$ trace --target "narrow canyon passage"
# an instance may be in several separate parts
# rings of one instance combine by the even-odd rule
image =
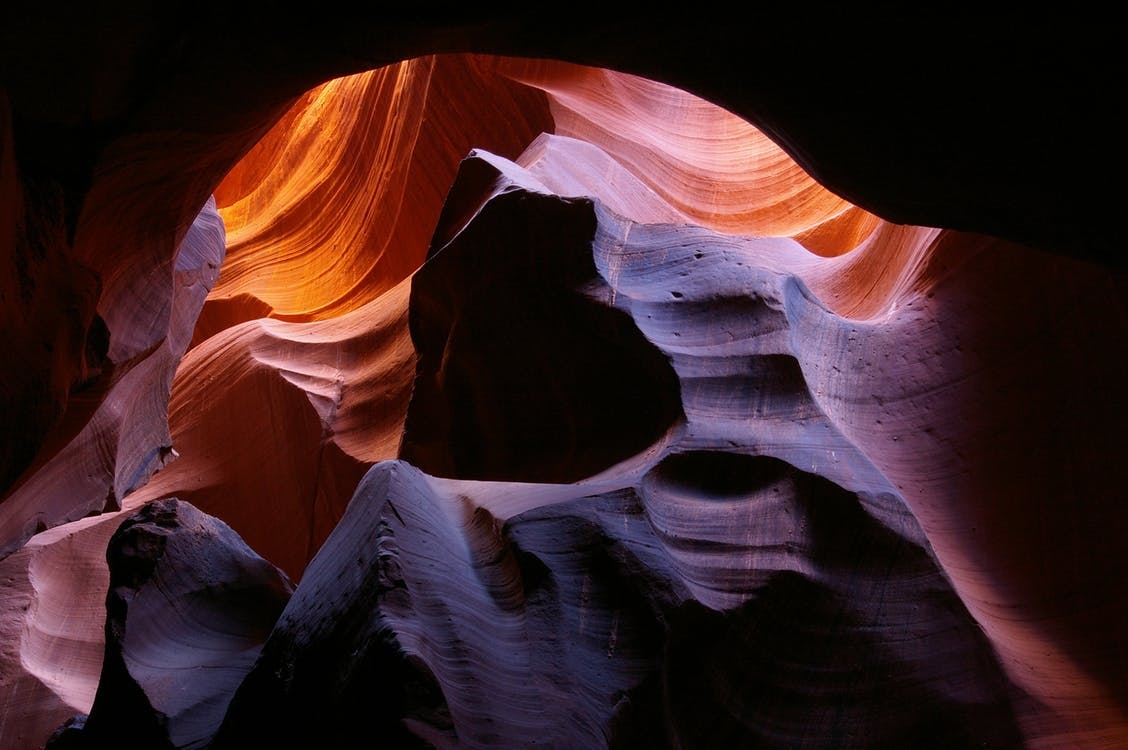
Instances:
[[[90,254],[105,352],[88,336],[87,372],[58,422],[0,502],[3,593],[0,746],[37,749],[72,715],[90,714],[55,739],[56,750],[141,737],[159,747],[242,747],[252,740],[356,743],[377,736],[393,747],[997,747],[1112,747],[1128,733],[1122,637],[1107,625],[1125,617],[1122,486],[1116,475],[1128,324],[1118,277],[1105,267],[986,234],[890,222],[831,193],[750,122],[695,95],[633,74],[544,59],[439,53],[327,80],[277,106],[270,127],[229,140],[234,168],[190,180],[212,186],[194,221],[145,251]],[[155,160],[160,141],[140,138],[107,150],[72,242],[94,249],[133,218],[110,210],[151,179],[128,170],[134,147]],[[177,700],[174,687],[192,668],[226,676],[192,682],[192,701]],[[268,592],[259,607],[231,607],[241,591]],[[25,188],[6,170],[5,199]],[[145,605],[159,589],[173,606]]]

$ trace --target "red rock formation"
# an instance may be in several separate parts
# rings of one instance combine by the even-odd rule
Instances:
[[[374,462],[396,456],[416,365],[407,325],[407,277],[422,260],[446,191],[462,157],[475,144],[488,143],[500,152],[516,155],[525,143],[551,124],[542,95],[480,68],[474,61],[432,56],[329,82],[303,97],[217,187],[217,202],[229,236],[224,272],[204,305],[194,347],[183,363],[169,409],[174,441],[185,460],[178,462],[137,495],[136,502],[172,493],[229,522],[254,548],[285,569],[295,580],[338,520],[364,470]],[[270,481],[261,477],[262,466],[276,466]],[[215,447],[216,435],[227,435],[223,449]]]
[[[172,497],[148,503],[117,526],[106,551],[110,574],[109,592],[106,598],[106,645],[97,694],[82,730],[64,738],[73,747],[189,748],[207,746],[226,711],[229,699],[256,660],[265,639],[293,591],[287,576],[248,548],[227,525]]]
[[[803,237],[805,248],[822,255],[837,255],[854,249],[880,221],[822,187],[761,131],[735,115],[700,98],[658,82],[601,69],[543,61],[484,58],[479,63],[548,93],[555,133],[596,145],[612,158],[592,155],[608,169],[626,169],[635,179],[613,180],[595,173],[573,175],[573,185],[588,190],[602,183],[601,195],[611,209],[641,221],[691,222],[723,233]],[[568,170],[588,164],[586,158],[570,165],[557,164],[552,180],[562,187]],[[634,181],[641,182],[645,189],[628,189]]]
[[[167,422],[168,401],[175,371],[189,344],[196,317],[217,275],[224,255],[224,227],[210,198],[176,251],[171,268],[164,265],[165,279],[152,279],[150,295],[156,299],[157,317],[153,338],[136,356],[106,367],[106,373],[71,397],[74,420],[65,420],[49,435],[39,459],[6,496],[0,508],[0,553],[9,553],[35,531],[107,509],[119,509],[123,497],[141,486],[174,455]],[[127,322],[133,315],[145,319],[145,313],[122,313]],[[171,299],[160,301],[162,293]]]
[[[348,746],[378,735],[398,747],[521,747],[540,743],[565,747],[973,746],[981,742],[1011,747],[1019,742],[1006,687],[984,639],[925,550],[908,540],[916,528],[905,512],[896,531],[875,520],[870,510],[894,498],[863,498],[778,460],[730,453],[693,452],[670,456],[644,474],[641,485],[621,485],[622,476],[564,486],[439,481],[402,462],[382,462],[368,473],[344,519],[313,563],[263,651],[263,656],[236,696],[214,747],[320,742]],[[515,501],[538,506],[505,520],[490,512]]]
[[[451,237],[413,277],[412,334],[420,353],[419,374],[407,421],[403,455],[439,480],[406,463],[382,463],[370,471],[338,527],[318,555],[219,732],[219,748],[294,738],[351,746],[371,733],[402,733],[402,746],[521,747],[538,741],[567,747],[954,746],[1019,743],[1017,708],[1026,704],[956,595],[902,497],[824,414],[807,386],[793,342],[793,321],[836,330],[845,326],[791,276],[748,262],[777,250],[777,241],[725,237],[688,225],[640,225],[616,218],[592,200],[552,196],[531,174],[486,153],[465,161],[444,217],[461,216],[481,185],[493,186],[466,226],[440,224],[437,235]],[[642,409],[624,395],[604,404],[581,375],[563,374],[551,380],[556,409],[508,409],[531,400],[551,366],[582,373],[610,363],[658,420],[624,419],[617,408]],[[347,719],[374,694],[382,697],[373,726],[358,727]],[[485,294],[500,288],[518,302],[523,320]],[[573,346],[551,317],[562,310],[583,346]],[[525,324],[552,337],[552,348],[523,331]],[[584,450],[594,445],[606,464],[592,464]],[[835,716],[812,726],[809,712]],[[560,477],[561,462],[582,476]],[[651,346],[666,356],[647,365]],[[512,485],[464,479],[521,480]],[[375,676],[397,674],[390,685]],[[501,315],[482,318],[496,304]]]
[[[521,737],[539,709],[517,694],[512,715],[488,707],[515,684],[488,676],[521,643],[570,641],[576,611],[593,617],[603,649],[618,611],[630,657],[601,683],[592,659],[496,673],[570,686],[582,719],[559,736],[617,743],[728,740],[865,745],[835,729],[914,738],[920,727],[879,709],[896,688],[923,707],[946,746],[988,741],[1032,747],[1117,747],[1128,733],[1125,654],[1114,624],[1125,619],[1121,444],[1126,323],[1114,190],[1091,189],[1119,171],[1123,118],[1103,89],[1113,23],[1076,24],[1069,14],[1025,27],[933,18],[897,29],[896,20],[759,10],[748,26],[707,9],[681,22],[613,12],[565,14],[554,23],[490,12],[438,21],[396,16],[272,19],[255,8],[73,17],[14,3],[0,22],[0,300],[8,355],[0,366],[0,536],[5,640],[0,652],[0,745],[36,748],[65,717],[88,708],[98,681],[105,541],[127,511],[174,493],[224,520],[296,579],[334,527],[366,467],[401,454],[429,472],[480,480],[424,478],[412,512],[432,523],[382,560],[410,561],[409,591],[375,656],[399,670],[393,683],[345,682],[345,695],[394,698],[378,720],[407,734],[483,747]],[[846,564],[841,538],[738,522],[752,506],[816,515],[832,495],[872,543],[867,560]],[[592,206],[597,221],[540,235],[492,189],[514,180],[549,205]],[[543,599],[510,581],[521,537],[561,585]],[[847,676],[847,655],[813,647],[831,620],[870,674],[843,691],[811,674]],[[583,226],[595,230],[590,264],[536,267],[534,246],[573,247]],[[223,275],[213,278],[220,247],[199,237],[213,192],[231,244]],[[498,257],[464,261],[465,286],[440,263],[443,248],[504,248]],[[442,205],[460,159],[474,148],[504,179],[468,175]],[[837,486],[772,504],[742,479],[762,474],[770,487]],[[509,632],[507,614],[527,594],[538,637]],[[460,507],[460,493],[485,510],[447,527],[434,508]],[[633,511],[596,511],[605,490],[638,495]],[[171,377],[208,284],[216,282],[175,383]],[[496,602],[444,625],[430,607]],[[655,684],[673,696],[708,696],[687,713],[654,697]],[[909,612],[859,595],[860,589],[931,606]],[[755,663],[762,682],[733,684],[732,662]],[[430,56],[445,51],[498,52],[542,59]],[[248,680],[242,711],[270,708]],[[463,649],[478,655],[455,670],[438,657]],[[403,523],[386,513],[339,530],[346,540],[366,523]],[[863,614],[833,619],[836,603],[858,599]],[[475,717],[475,700],[500,724],[492,735]],[[419,553],[436,539],[455,544],[447,557]],[[809,718],[828,693],[841,713]],[[904,637],[943,647],[943,655],[921,654]],[[349,599],[319,574],[310,588]],[[643,357],[625,363],[603,336]],[[415,276],[434,226],[433,261]],[[516,409],[503,390],[517,388],[530,400]],[[883,546],[873,522],[904,541]],[[515,238],[542,238],[522,257]],[[603,603],[629,594],[642,609]],[[638,562],[622,549],[662,550]],[[560,531],[599,527],[598,539]],[[106,508],[104,515],[34,532]],[[555,548],[537,527],[569,541]],[[600,690],[623,690],[618,708]]]
[[[37,534],[16,552],[0,561],[0,600],[4,611],[0,623],[0,680],[5,698],[0,734],[6,746],[17,748],[41,748],[54,729],[78,711],[89,711],[97,689],[104,648],[105,594],[109,576],[105,561],[106,543],[121,519],[115,512],[74,522]]]
[[[427,56],[353,76],[332,80],[307,93],[217,187],[217,201],[228,231],[228,256],[222,276],[207,305],[234,308],[252,299],[251,316],[297,321],[332,318],[356,309],[407,277],[421,263],[440,208],[461,157],[476,146],[515,158],[538,132],[553,128],[542,95],[498,76],[469,59]]]

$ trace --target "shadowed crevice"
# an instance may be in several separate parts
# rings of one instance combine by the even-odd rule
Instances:
[[[596,219],[590,202],[512,190],[493,197],[459,233],[440,226],[435,235],[454,234],[454,239],[428,261],[413,279],[410,307],[411,335],[419,355],[414,392],[408,411],[400,456],[432,475],[469,479],[550,482],[572,482],[597,473],[647,448],[682,416],[679,381],[665,355],[642,335],[629,315],[596,299],[611,294],[594,267],[591,248]]]

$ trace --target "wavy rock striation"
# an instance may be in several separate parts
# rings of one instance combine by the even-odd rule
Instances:
[[[107,547],[110,576],[106,605],[106,649],[98,689],[89,717],[63,730],[51,747],[201,748],[208,746],[231,696],[258,657],[262,644],[293,591],[289,578],[250,549],[226,524],[173,497],[150,502],[118,525]]]
[[[769,747],[978,746],[982,741],[1012,747],[1019,737],[1009,705],[1008,685],[983,638],[925,550],[874,519],[859,496],[777,459],[719,452],[673,453],[626,487],[610,481],[540,486],[437,480],[402,462],[382,462],[369,472],[342,522],[313,563],[233,704],[214,747],[242,747],[248,742],[321,741],[350,746],[380,735],[399,747]],[[504,520],[488,510],[497,501],[540,506]],[[885,512],[897,513],[895,498],[885,496]],[[901,510],[903,527],[913,534],[911,518]],[[700,482],[703,462],[711,472],[709,482]],[[813,725],[811,710],[828,718]],[[368,723],[354,722],[363,706]]]
[[[16,552],[0,561],[0,601],[4,612],[0,624],[0,686],[6,699],[0,728],[0,739],[7,748],[40,748],[55,728],[77,711],[88,712],[97,690],[104,649],[105,597],[109,577],[105,559],[106,544],[120,518],[114,512],[66,524],[36,535]]]
[[[209,199],[181,242],[160,286],[170,297],[171,305],[156,337],[141,353],[122,363],[107,360],[103,374],[69,397],[75,420],[65,420],[48,437],[39,459],[0,503],[0,557],[7,555],[35,532],[106,509],[120,509],[123,497],[141,486],[174,455],[167,419],[168,406],[174,374],[190,342],[196,318],[216,277],[225,252],[225,231],[213,200]]]
[[[441,224],[437,236],[451,236],[412,279],[413,334],[420,352],[419,383],[409,408],[403,451],[431,475],[404,461],[380,462],[367,474],[340,523],[317,554],[225,718],[214,747],[293,741],[352,745],[378,734],[400,746],[731,747],[1014,746],[1022,741],[1016,705],[1028,706],[940,566],[923,532],[896,489],[835,427],[808,389],[793,343],[793,325],[849,326],[813,298],[798,278],[748,262],[778,242],[729,238],[691,226],[638,225],[608,213],[595,199],[557,197],[525,170],[485,152],[467,158],[444,215],[472,217],[464,226]],[[586,477],[558,481],[559,463],[540,457],[528,426],[518,419],[483,422],[477,412],[452,410],[451,404],[491,404],[515,386],[486,377],[508,361],[540,362],[539,340],[510,333],[508,313],[478,330],[463,321],[487,307],[473,284],[459,297],[450,287],[475,260],[485,288],[502,297],[532,288],[552,311],[581,302],[617,315],[573,314],[568,319],[593,328],[586,345],[661,353],[664,362],[633,372],[634,387],[670,404],[654,427],[618,420],[597,404],[602,439],[641,444],[608,466],[592,466],[574,445],[550,445],[543,455],[586,470]],[[556,378],[563,416],[588,406],[583,378]],[[448,431],[442,440],[413,439],[420,414]],[[483,336],[482,330],[503,343],[466,349],[449,338]],[[485,454],[457,450],[463,434],[490,446]],[[583,435],[583,415],[546,432]],[[600,359],[589,352],[561,360],[581,371]],[[520,227],[510,244],[498,227]],[[533,319],[537,330],[553,330],[546,317]],[[427,445],[450,445],[450,454],[424,450]],[[350,720],[366,706],[367,724]],[[828,718],[812,725],[811,710]]]
[[[663,669],[686,669],[675,683],[621,688],[653,691],[671,702],[639,709],[641,716],[662,716],[670,746],[751,746],[912,744],[919,746],[963,746],[988,738],[1005,746],[1019,737],[1009,700],[1022,697],[997,666],[980,671],[990,650],[962,610],[904,501],[868,458],[837,430],[807,386],[795,329],[802,325],[807,336],[848,329],[850,324],[823,307],[796,276],[764,268],[787,258],[778,241],[727,238],[691,226],[637,225],[604,212],[600,204],[580,201],[580,212],[597,219],[573,223],[589,232],[594,274],[577,278],[558,272],[526,275],[550,299],[561,285],[627,313],[638,331],[670,361],[681,409],[649,452],[634,485],[612,489],[626,494],[645,523],[642,541],[619,533],[616,515],[602,522],[608,545],[643,548],[626,568],[680,592],[673,603],[693,602],[725,616],[694,621],[694,627],[749,635],[763,619],[793,636],[750,636],[748,659],[777,647],[795,655],[798,666],[771,658],[772,667],[748,672],[777,674],[781,682],[750,683],[742,667],[699,669],[698,659],[672,653],[669,643],[685,638],[674,617],[653,601],[643,608],[652,619],[639,626],[651,638],[665,643]],[[414,278],[423,317],[444,294],[427,286],[445,263],[458,268],[476,223],[491,224],[490,210],[520,212],[517,227],[542,227],[554,239],[562,236],[549,208],[542,223],[523,216],[546,197],[543,184],[483,153],[498,175],[490,199]],[[907,629],[900,636],[874,635],[877,650],[904,641],[930,646],[861,660],[903,662],[881,676],[857,675],[847,656],[819,650],[815,642],[851,640],[858,623]],[[807,708],[821,695],[840,712],[841,723],[820,724],[812,737],[799,713],[787,724],[784,698],[757,713],[767,697],[804,690]],[[624,726],[612,713],[595,712],[587,738],[571,737],[563,745],[633,743],[642,726]],[[881,707],[883,694],[903,696],[902,690],[920,690],[917,717],[900,723]],[[489,446],[510,444],[505,424],[483,425],[472,416],[462,418]],[[873,681],[856,707],[830,687],[840,679]],[[463,369],[457,346],[447,346],[438,380],[449,385]],[[565,511],[547,503],[536,512],[558,536],[576,520],[554,516]],[[719,699],[683,713],[672,696],[698,694],[691,684]],[[670,386],[661,366],[634,377],[638,389]],[[459,403],[490,403],[489,382],[471,382]],[[518,533],[528,513],[509,516],[501,505],[496,512],[513,527],[514,545],[529,552]],[[411,408],[431,417],[428,391],[417,388]],[[534,463],[545,475],[525,474],[526,481],[551,481],[551,463]],[[412,416],[409,410],[404,455],[412,459]],[[743,653],[741,642],[724,643],[715,654]],[[936,726],[965,726],[967,734],[936,734]],[[903,671],[923,680],[912,688],[895,675]],[[726,674],[737,682],[709,688],[710,679]],[[561,618],[585,619],[583,598],[577,597],[578,614]],[[488,168],[471,158],[463,173]],[[587,257],[587,245],[574,243],[572,252]],[[617,633],[609,632],[607,649],[614,652]],[[523,242],[516,247],[546,247],[548,242]],[[603,476],[630,476],[623,466]],[[577,682],[589,679],[575,664]],[[507,257],[495,242],[489,252]],[[422,355],[420,377],[429,375]],[[583,571],[603,569],[593,561]]]
[[[197,334],[197,340],[243,319],[266,317],[290,321],[324,320],[346,314],[395,286],[420,266],[443,201],[460,160],[471,148],[480,147],[514,158],[537,133],[554,128],[543,93],[515,83],[469,57],[429,55],[327,82],[303,95],[286,114],[224,178],[215,192],[228,232],[228,254],[223,276],[208,299]]]

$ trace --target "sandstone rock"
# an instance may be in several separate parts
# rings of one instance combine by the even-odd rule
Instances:
[[[585,718],[560,736],[653,744],[723,735],[731,742],[786,743],[803,715],[812,729],[868,727],[884,738],[919,738],[917,725],[868,712],[888,699],[886,678],[867,674],[856,693],[819,682],[842,711],[810,718],[823,695],[802,692],[812,666],[842,676],[848,656],[812,645],[848,582],[916,598],[940,570],[943,634],[921,628],[952,657],[945,672],[888,628],[918,626],[917,613],[898,609],[869,637],[870,621],[845,618],[841,637],[933,718],[937,743],[989,741],[1035,748],[1120,746],[1128,729],[1122,639],[1113,624],[1125,621],[1122,450],[1125,314],[1115,175],[1122,173],[1124,116],[1115,96],[1119,25],[1094,13],[969,19],[950,12],[907,17],[760,8],[738,24],[725,8],[704,6],[678,18],[572,6],[545,25],[541,10],[512,14],[484,6],[459,16],[359,11],[278,16],[255,6],[93,10],[74,15],[14,2],[0,12],[0,308],[5,335],[0,394],[1,745],[37,748],[67,716],[89,712],[101,664],[102,549],[118,513],[173,494],[219,515],[296,581],[338,519],[366,467],[395,456],[408,412],[407,452],[428,468],[419,502],[446,507],[452,493],[475,497],[484,531],[434,532],[479,542],[437,560],[449,572],[508,546],[524,518],[557,530],[591,514],[574,492],[632,492],[667,531],[700,538],[611,580],[656,602],[652,572],[687,602],[668,619],[661,681],[613,675],[607,685],[637,684],[610,719],[594,681],[576,688]],[[900,555],[885,579],[827,557],[812,540],[785,549],[808,562],[802,571],[774,568],[771,538],[743,538],[701,511],[720,489],[734,518],[760,496],[725,472],[797,482],[794,497],[838,497],[932,561]],[[489,745],[492,735],[464,707],[515,688],[415,658],[405,635],[425,622],[410,607],[369,661],[399,670],[390,685],[366,675],[340,689],[360,706],[365,695],[393,695],[414,713],[408,731],[442,745],[460,724],[469,744]],[[462,264],[502,282],[492,295],[440,267],[472,246],[518,259],[515,236],[574,250],[578,243],[536,232],[542,210],[512,211],[523,190],[529,204],[569,205],[596,227],[590,265],[575,255],[552,260],[581,273],[547,278],[486,259]],[[212,193],[233,240],[229,262],[186,345],[207,273],[178,265],[184,239]],[[416,581],[443,601],[516,600],[509,564],[477,592]],[[484,182],[456,185],[433,239],[434,263],[414,277],[460,157],[476,147]],[[608,581],[601,557],[578,549],[554,567]],[[484,655],[510,641],[429,625],[449,647],[475,642]],[[656,684],[709,697],[684,713],[653,698]],[[600,390],[593,372],[560,370],[563,358],[631,375]],[[756,560],[758,578],[713,553],[716,538]],[[734,661],[761,666],[757,684],[724,682]],[[520,386],[531,406],[514,410],[502,394]],[[526,322],[504,306],[510,292],[533,313]],[[381,713],[375,723],[397,730],[404,709]],[[480,334],[498,327],[522,334],[509,341]],[[785,516],[810,502],[767,503]],[[626,415],[654,396],[657,413]],[[535,335],[534,319],[568,346]],[[499,172],[513,195],[491,195]],[[419,321],[456,327],[420,334]],[[562,306],[534,304],[541,288]],[[492,406],[476,413],[466,389]],[[861,741],[825,731],[817,741]],[[173,382],[182,344],[192,348]],[[506,717],[508,737],[527,731]]]
[[[40,748],[53,730],[73,714],[89,712],[97,690],[104,650],[105,597],[109,579],[105,558],[106,543],[121,519],[117,513],[109,513],[66,524],[36,535],[19,550],[0,561],[0,678],[0,688],[5,696],[3,720],[0,724],[0,746],[7,748]]]
[[[145,330],[151,339],[143,350],[123,361],[112,358],[100,376],[70,396],[70,415],[48,437],[34,465],[0,502],[0,558],[10,553],[37,531],[108,509],[120,509],[122,499],[175,457],[168,425],[168,402],[176,369],[189,344],[197,315],[217,275],[225,253],[224,227],[213,200],[208,200],[164,268],[151,279],[148,294],[159,300],[156,323],[140,301],[135,302],[134,321],[102,329],[105,335],[128,324]]]
[[[59,741],[79,742],[82,747],[207,748],[233,692],[253,665],[266,638],[292,592],[292,585],[283,573],[249,549],[228,526],[174,497],[150,502],[117,526],[106,550],[110,573],[109,592],[106,598],[106,649],[99,686],[88,718],[79,732],[72,730],[60,736]]]
[[[776,459],[719,452],[671,453],[632,486],[604,480],[562,486],[437,480],[402,462],[381,462],[370,470],[340,523],[310,566],[248,679],[239,687],[214,748],[293,742],[356,746],[377,737],[395,747],[860,747],[874,746],[963,747],[1019,744],[1010,687],[987,642],[926,550],[910,539],[918,531],[895,497],[863,498]],[[890,529],[870,513],[900,514],[901,529]],[[537,505],[505,520],[490,509]],[[811,723],[811,710],[826,718]]]

